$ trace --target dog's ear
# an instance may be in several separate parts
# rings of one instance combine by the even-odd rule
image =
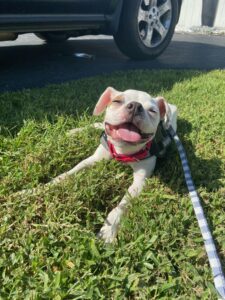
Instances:
[[[160,115],[160,119],[162,120],[164,119],[167,112],[167,105],[168,107],[166,100],[161,96],[160,96],[156,98],[159,109]]]
[[[164,98],[165,97],[160,96],[156,98],[158,105],[160,113],[160,119],[163,120],[164,126],[167,127],[168,127],[171,119],[171,111],[170,107],[167,102]]]
[[[107,106],[111,103],[113,98],[118,94],[120,93],[112,87],[108,87],[103,93],[100,97],[97,103],[93,112],[93,115],[97,116],[104,112]]]

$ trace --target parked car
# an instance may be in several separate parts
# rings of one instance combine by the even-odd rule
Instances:
[[[178,20],[182,0],[0,0],[0,40],[15,40],[19,34],[28,33],[34,33],[40,38],[48,42],[65,42],[68,38],[91,34],[105,34],[113,36],[118,47],[126,56],[136,59],[149,59],[157,57],[165,50],[172,38],[176,24]]]

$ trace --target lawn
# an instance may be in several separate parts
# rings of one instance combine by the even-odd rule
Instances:
[[[182,169],[175,146],[171,147],[166,158],[158,161],[154,176],[148,179],[145,189],[139,197],[133,200],[129,213],[123,220],[117,241],[114,245],[106,245],[95,237],[107,214],[119,201],[132,181],[132,173],[130,168],[114,161],[100,163],[91,169],[85,170],[58,186],[51,187],[47,192],[41,189],[36,195],[17,196],[14,192],[46,183],[55,176],[70,168],[92,153],[99,143],[100,131],[90,128],[72,138],[65,135],[69,129],[88,125],[103,118],[94,118],[91,114],[96,101],[105,88],[110,85],[119,90],[132,88],[146,91],[153,95],[163,95],[168,101],[177,105],[179,112],[178,133],[186,149],[194,181],[198,190],[225,269],[225,75],[224,71],[203,72],[191,71],[134,71],[81,80],[61,85],[53,85],[45,88],[0,94],[0,255],[0,299],[116,299],[217,299],[202,239],[184,181]]]

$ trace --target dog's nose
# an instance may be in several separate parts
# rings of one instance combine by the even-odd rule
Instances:
[[[130,113],[137,114],[142,112],[143,111],[143,107],[142,104],[141,104],[137,102],[133,101],[134,102],[131,102],[127,104],[127,108]]]

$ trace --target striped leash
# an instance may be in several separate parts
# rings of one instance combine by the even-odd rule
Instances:
[[[211,267],[214,280],[215,287],[221,298],[221,300],[225,298],[225,278],[223,272],[222,267],[215,245],[214,241],[207,222],[199,197],[194,185],[192,178],[190,169],[188,163],[186,153],[182,144],[178,136],[171,125],[167,131],[174,140],[176,144],[178,150],[182,165],[185,177],[186,182],[191,200],[194,208],[195,213],[201,232],[204,242],[209,261]]]

